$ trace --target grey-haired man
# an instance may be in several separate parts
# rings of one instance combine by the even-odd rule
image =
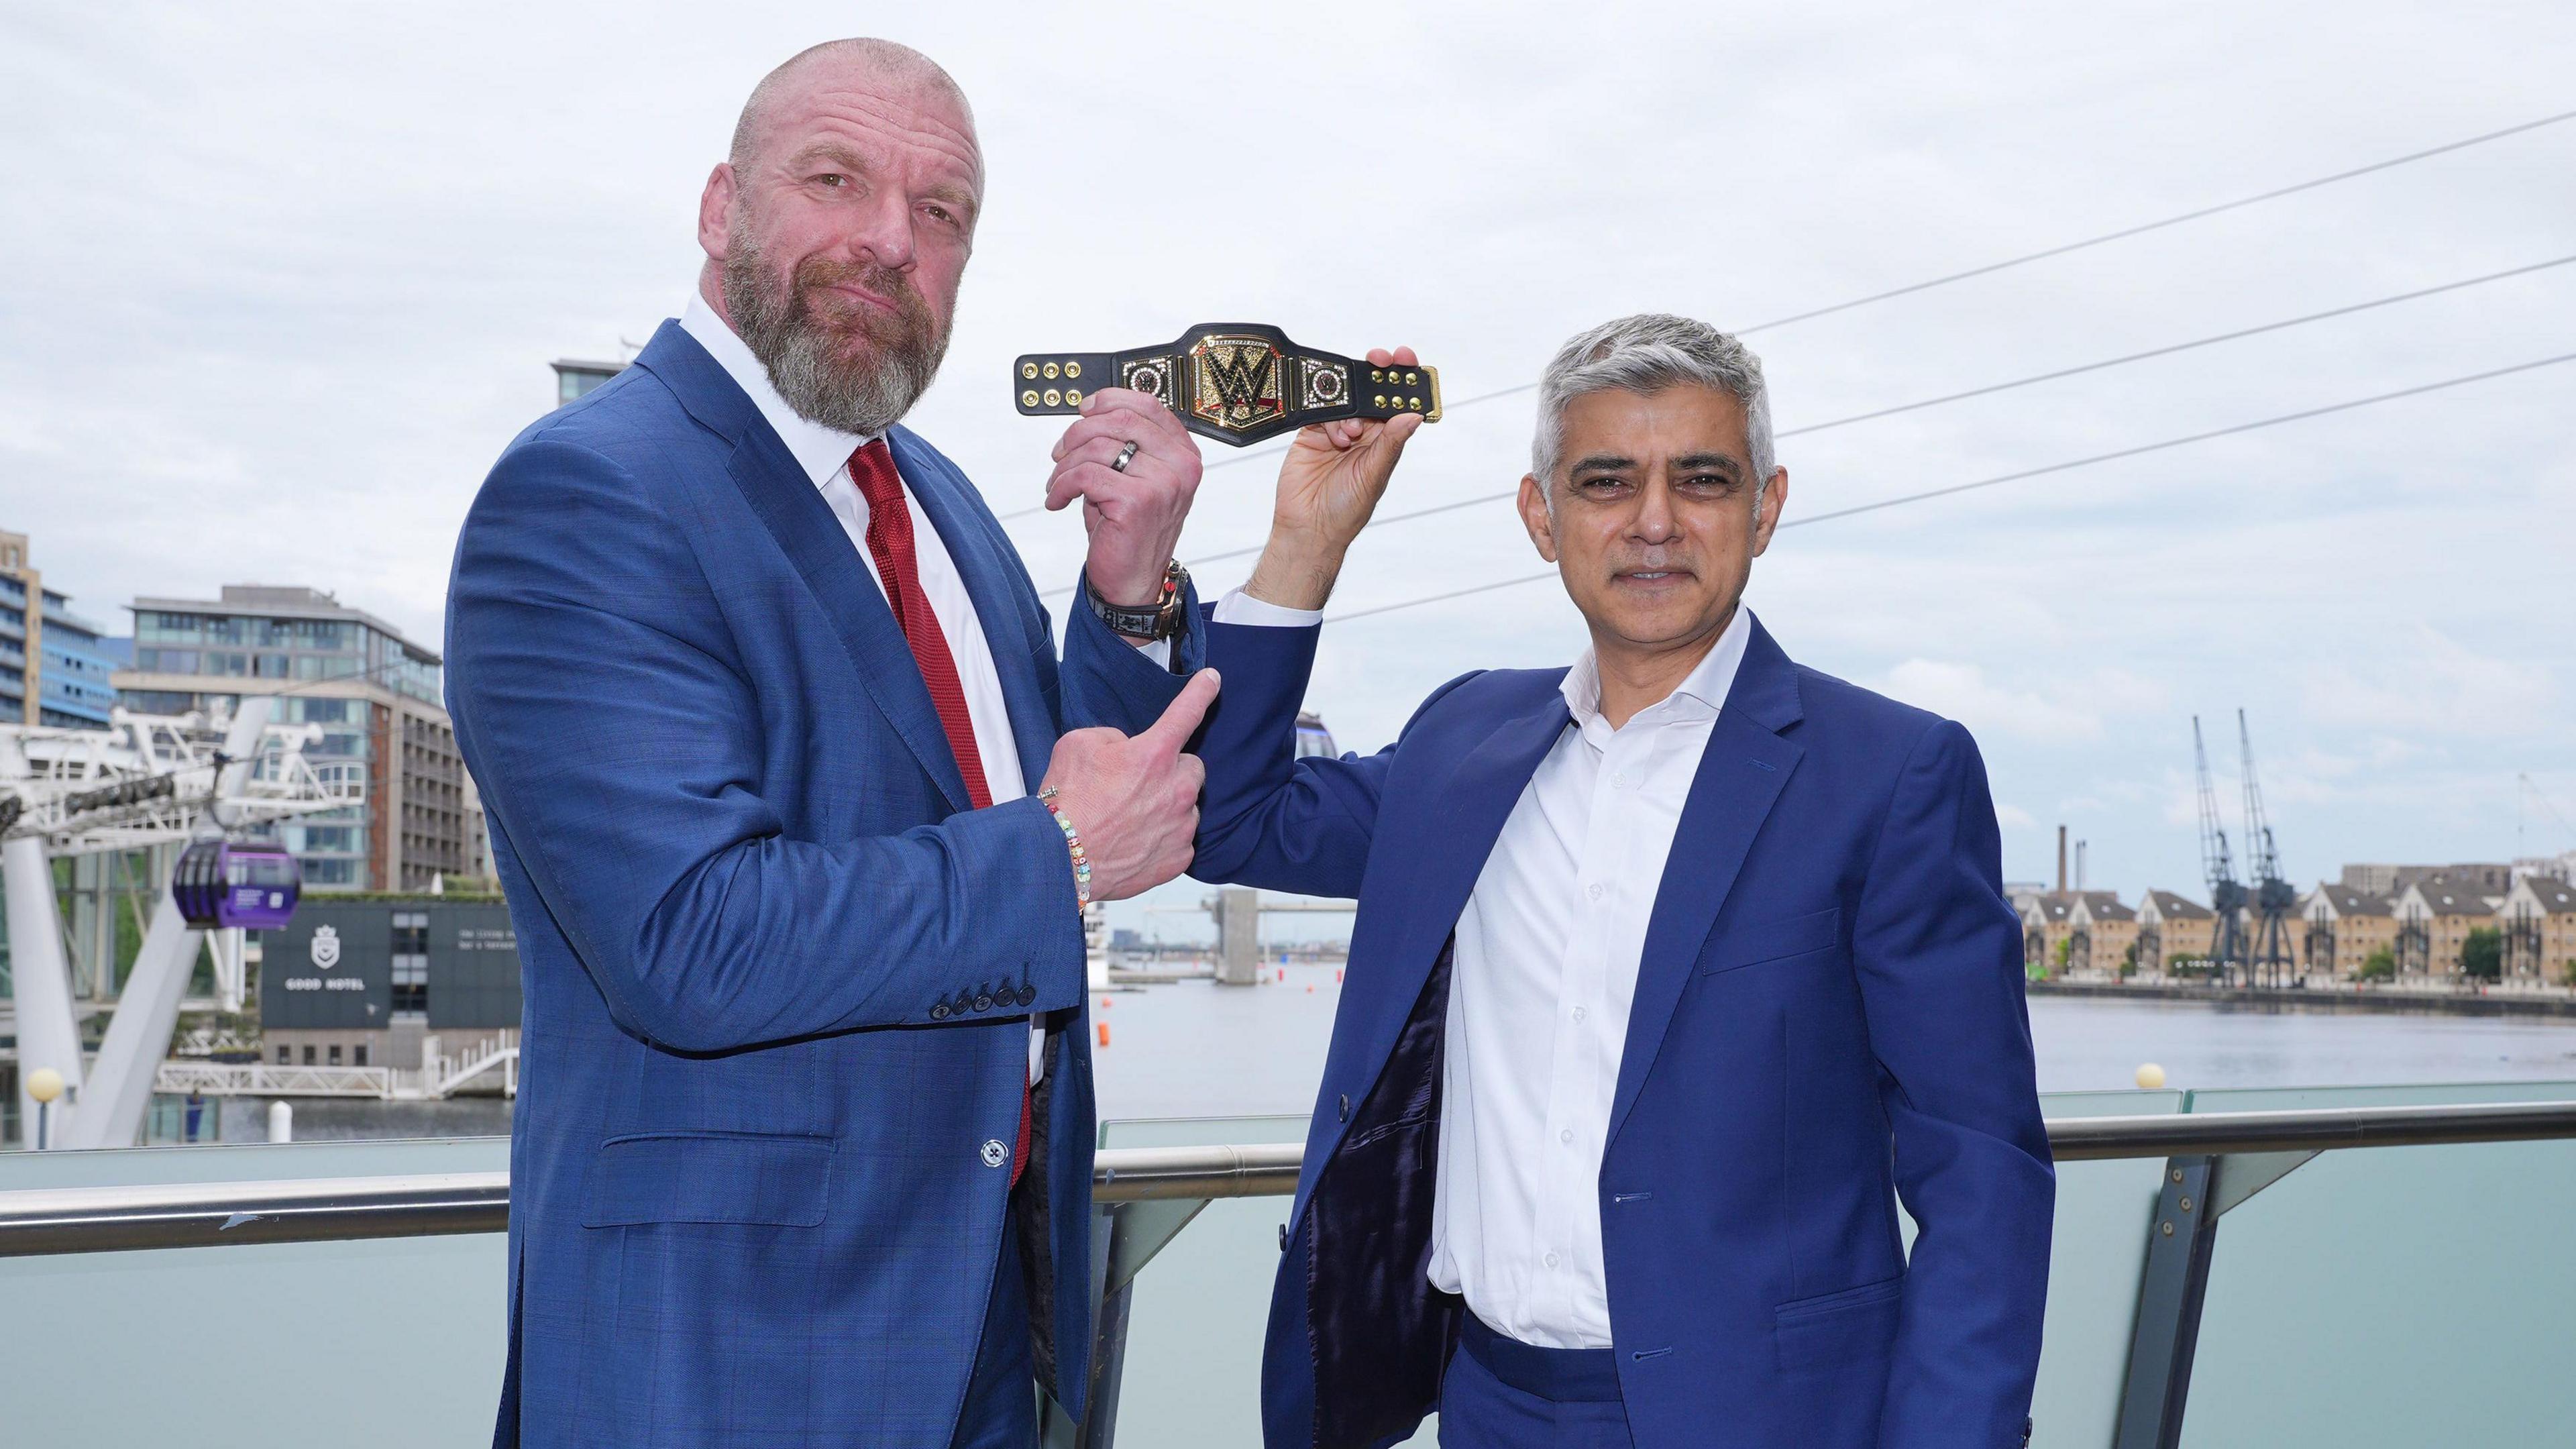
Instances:
[[[1962,727],[1793,663],[1741,601],[1787,504],[1759,362],[1733,338],[1687,318],[1638,315],[1581,333],[1547,367],[1520,517],[1588,626],[1592,645],[1570,668],[1469,673],[1434,691],[1393,746],[1371,757],[1294,758],[1293,737],[1326,595],[1389,478],[1404,438],[1343,426],[1300,439],[1344,462],[1283,473],[1270,543],[1247,587],[1215,608],[1207,650],[1227,681],[1202,738],[1207,777],[1193,876],[1360,900],[1345,987],[1277,1277],[1264,1379],[1265,1430],[1273,1449],[1356,1449],[1400,1440],[1436,1407],[1443,1444],[1483,1446],[1980,1446],[2023,1443],[2039,1345],[2054,1188],[2022,995],[2020,930],[2000,887],[1996,819],[1976,747]],[[1919,1228],[1909,1256],[1899,1232],[1899,1200]]]

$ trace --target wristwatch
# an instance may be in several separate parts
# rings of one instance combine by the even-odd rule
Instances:
[[[1150,606],[1132,607],[1114,604],[1103,597],[1085,573],[1082,590],[1089,608],[1114,632],[1129,638],[1150,642],[1172,638],[1183,632],[1182,608],[1190,578],[1187,569],[1175,559],[1169,564],[1156,602]]]

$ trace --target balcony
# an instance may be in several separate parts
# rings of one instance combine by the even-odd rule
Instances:
[[[2124,1449],[2179,1442],[2202,1449],[2565,1443],[2564,1347],[2576,1337],[2576,1242],[2563,1217],[2576,1185],[2576,1081],[2503,1086],[2062,1094],[2045,1099],[2061,1180],[2046,1343],[2034,1414],[2037,1446]],[[452,1446],[487,1437],[501,1369],[507,1142],[494,1139],[160,1149],[0,1157],[0,1290],[22,1344],[0,1375],[12,1444]],[[1099,1176],[1102,1410],[1089,1425],[1050,1424],[1049,1446],[1254,1446],[1263,1313],[1304,1124],[1298,1117],[1105,1123]]]

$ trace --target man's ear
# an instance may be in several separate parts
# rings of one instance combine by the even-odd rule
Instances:
[[[1758,493],[1755,506],[1757,510],[1752,542],[1752,555],[1757,558],[1765,553],[1784,510],[1788,494],[1788,476],[1786,468],[1777,468]]]
[[[1533,475],[1523,475],[1516,503],[1531,539],[1541,557],[1552,564],[1558,561],[1558,552],[1544,484]]]
[[[721,262],[727,257],[731,229],[730,211],[737,193],[735,172],[729,163],[718,163],[711,172],[702,192],[697,231],[702,249],[710,259]]]

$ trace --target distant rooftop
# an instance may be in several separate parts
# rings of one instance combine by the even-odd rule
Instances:
[[[137,614],[145,611],[192,614],[223,614],[278,618],[325,618],[358,621],[396,640],[432,664],[442,662],[438,652],[409,638],[400,628],[368,612],[340,603],[332,593],[309,587],[246,583],[222,585],[217,601],[138,596],[127,608]]]

